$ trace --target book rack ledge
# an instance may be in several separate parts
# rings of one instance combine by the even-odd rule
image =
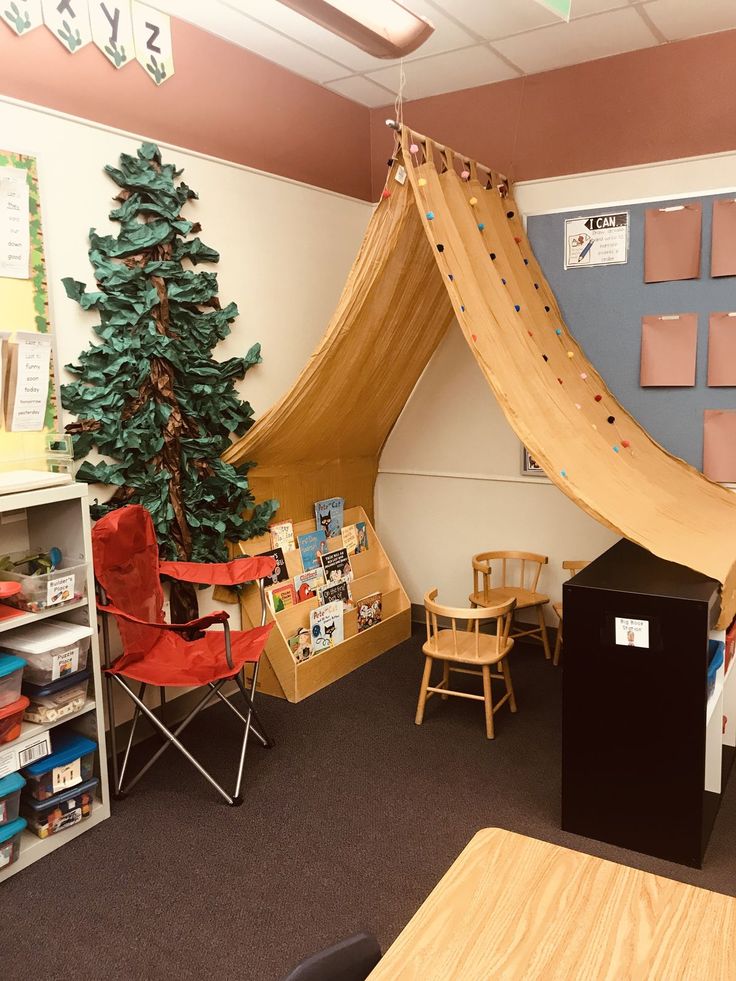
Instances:
[[[353,603],[380,590],[382,594],[382,621],[358,634],[356,609],[346,610],[344,617],[344,642],[303,662],[296,662],[287,640],[301,627],[309,628],[309,612],[318,605],[315,597],[274,614],[269,610],[268,616],[276,625],[270,636],[260,668],[258,691],[299,702],[407,639],[411,633],[411,616],[409,599],[362,507],[345,508],[344,525],[365,522],[368,535],[368,550],[349,556],[355,577],[350,584]],[[245,588],[241,597],[241,610],[244,630],[260,622],[260,601],[257,588],[250,586]],[[303,571],[300,550],[284,552],[288,574],[292,578]],[[270,535],[248,540],[244,545],[251,556],[271,549]],[[294,537],[316,529],[315,520],[294,523]],[[328,551],[343,547],[342,536],[327,539]]]

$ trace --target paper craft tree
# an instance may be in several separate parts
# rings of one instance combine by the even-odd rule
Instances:
[[[101,321],[94,328],[101,342],[81,353],[78,364],[66,366],[79,379],[61,387],[62,405],[78,418],[65,429],[72,434],[77,459],[96,449],[105,460],[83,463],[76,477],[84,481],[117,487],[109,501],[91,507],[94,519],[129,502],[143,504],[153,516],[162,557],[203,562],[227,560],[227,543],[263,534],[278,503],[269,500],[256,505],[246,476],[251,463],[234,467],[220,460],[232,433],[243,434],[253,423],[253,408],[240,398],[233,382],[261,361],[259,343],[252,346],[245,356],[218,362],[211,357],[214,346],[228,335],[238,312],[235,303],[220,306],[216,273],[193,271],[188,264],[217,263],[220,255],[197,236],[201,226],[181,216],[181,209],[198,195],[179,179],[181,172],[162,162],[159,147],[145,142],[134,156],[122,153],[119,167],[104,168],[119,189],[110,219],[121,224],[117,237],[90,232],[89,256],[98,286],[94,292],[69,277],[63,280],[67,295],[87,310],[97,310]],[[172,583],[172,616],[178,619],[196,616],[196,593],[186,584]]]

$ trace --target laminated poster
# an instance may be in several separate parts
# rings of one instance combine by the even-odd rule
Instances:
[[[10,166],[0,167],[0,278],[30,279],[30,228],[29,189],[25,170]]]
[[[51,338],[47,335],[27,333],[17,333],[14,341],[8,344],[9,362],[7,377],[8,381],[5,403],[6,428],[13,432],[35,432],[43,430],[49,394],[49,379],[51,363]]]

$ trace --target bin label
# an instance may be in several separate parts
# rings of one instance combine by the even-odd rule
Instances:
[[[52,680],[55,681],[77,671],[79,666],[79,645],[66,650],[55,653],[52,657]]]
[[[80,758],[67,765],[54,768],[52,772],[52,783],[54,794],[68,788],[72,787],[82,782],[81,771],[81,758]]]
[[[48,581],[47,588],[47,606],[50,606],[70,601],[74,596],[75,578],[74,574],[56,578]]]
[[[617,617],[615,617],[615,641],[616,645],[621,646],[644,648],[649,648],[649,621],[645,620]]]
[[[11,861],[13,852],[13,845],[14,843],[11,839],[11,842],[0,847],[0,869],[1,869],[9,865]]]

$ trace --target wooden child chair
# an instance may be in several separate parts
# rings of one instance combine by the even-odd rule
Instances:
[[[478,609],[452,608],[435,603],[438,591],[434,587],[425,594],[424,601],[427,629],[427,640],[422,649],[426,657],[415,721],[417,725],[422,724],[426,701],[432,694],[440,694],[443,700],[452,695],[484,702],[487,738],[494,738],[493,715],[508,699],[512,713],[517,709],[509,668],[506,657],[514,645],[509,636],[515,602],[513,598],[499,604]],[[449,672],[483,676],[483,696],[449,689]],[[490,679],[496,679],[505,681],[506,693],[494,707]],[[429,685],[433,659],[443,661],[443,679],[435,686]],[[496,634],[479,633],[480,622],[490,619],[496,619]],[[439,629],[438,617],[449,618],[451,628]],[[491,674],[491,665],[498,665],[501,673]],[[472,665],[473,667],[451,667],[452,664]],[[465,630],[458,630],[458,623],[467,625]]]
[[[519,551],[497,550],[477,554],[472,558],[473,572],[473,591],[468,598],[472,607],[487,607],[496,606],[514,598],[516,611],[535,608],[537,612],[538,626],[532,626],[527,623],[512,623],[510,636],[515,639],[528,636],[541,640],[546,660],[550,660],[551,654],[544,617],[543,606],[550,602],[547,595],[537,592],[537,588],[542,566],[548,563],[548,556]],[[500,562],[500,584],[491,586],[493,562]]]
[[[562,601],[552,603],[552,607],[559,620],[559,624],[554,648],[553,665],[558,667],[562,642],[563,626],[563,610]],[[568,578],[572,578],[576,573],[584,568],[589,564],[589,560],[564,560],[562,563],[562,568],[570,573]]]

